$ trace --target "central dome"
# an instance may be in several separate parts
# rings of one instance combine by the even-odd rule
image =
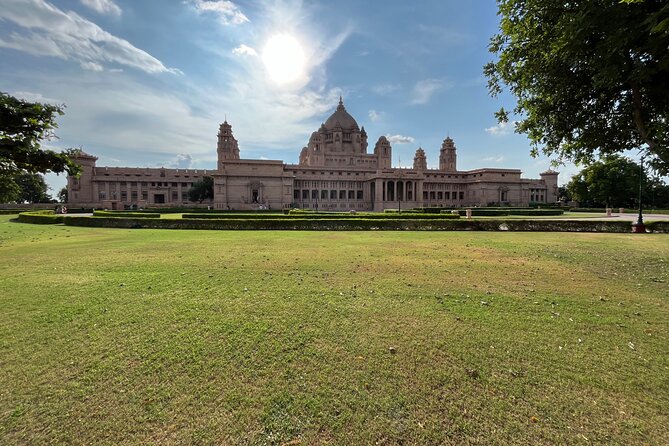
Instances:
[[[336,110],[326,121],[324,125],[326,129],[331,131],[338,127],[344,130],[359,130],[358,124],[355,120],[345,109],[341,96],[340,95],[340,100]]]

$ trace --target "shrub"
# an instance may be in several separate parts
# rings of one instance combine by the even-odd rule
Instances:
[[[159,218],[162,216],[158,213],[152,213],[129,211],[112,211],[97,210],[93,211],[93,217],[116,217],[145,218]]]
[[[235,210],[217,209],[211,208],[190,206],[192,207],[175,207],[153,208],[144,208],[139,212],[164,214],[175,213],[247,213],[251,212],[260,214],[271,213],[282,213],[282,210],[266,210],[268,209],[250,211],[248,210]]]
[[[38,211],[23,212],[18,215],[18,221],[23,223],[40,224],[57,224],[63,222],[64,215],[59,214],[55,214],[54,211],[48,210],[40,210]]]
[[[425,230],[432,231],[455,230],[488,231],[539,231],[562,232],[610,232],[627,233],[631,232],[631,223],[624,221],[510,220],[456,220],[439,218],[435,219],[370,219],[366,218],[310,219],[295,218],[271,219],[144,219],[126,218],[67,216],[63,220],[66,225],[118,228],[193,229],[228,230]],[[657,230],[667,230],[666,226],[657,225]]]
[[[494,209],[488,208],[471,208],[473,216],[506,216],[510,215],[529,216],[551,216],[562,215],[564,212],[560,209],[540,209],[518,208],[505,209],[501,208]],[[458,211],[460,216],[466,216],[466,210],[462,209]]]
[[[598,213],[605,213],[607,209],[603,208],[573,208],[569,211],[574,212],[579,212]]]
[[[669,221],[655,221],[646,224],[646,227],[648,231],[654,233],[658,233],[669,234]]]
[[[555,216],[564,214],[564,210],[560,209],[552,208],[545,209],[513,209],[509,210],[509,215],[532,216]]]
[[[346,213],[313,213],[285,215],[281,214],[266,214],[262,215],[244,214],[183,214],[182,219],[216,219],[227,220],[242,219],[255,220],[302,219],[329,220],[336,219],[431,219],[456,219],[460,216],[447,214],[443,215],[420,214],[414,213],[403,214],[359,213],[354,214]]]

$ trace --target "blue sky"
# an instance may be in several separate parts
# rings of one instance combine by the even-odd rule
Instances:
[[[0,90],[27,99],[66,104],[65,115],[59,118],[58,139],[47,144],[55,148],[78,147],[99,157],[98,165],[125,166],[215,168],[217,126],[227,117],[239,142],[242,157],[276,159],[295,164],[310,134],[332,113],[341,94],[347,109],[369,135],[370,149],[379,136],[387,135],[393,144],[394,165],[409,166],[418,145],[426,151],[429,167],[437,167],[440,143],[447,135],[456,140],[459,170],[487,167],[521,168],[525,177],[534,177],[550,167],[550,159],[530,157],[529,140],[512,132],[512,125],[498,126],[493,114],[500,106],[513,107],[511,96],[489,97],[481,67],[493,58],[486,48],[498,25],[495,1],[423,0],[419,2],[375,0],[302,1],[118,0],[0,0]],[[279,51],[280,61],[290,60],[291,78],[279,80],[269,58]],[[65,184],[64,176],[49,175],[48,180],[55,190]],[[566,183],[577,168],[563,166],[559,182]],[[267,46],[278,36],[291,41],[293,46]]]

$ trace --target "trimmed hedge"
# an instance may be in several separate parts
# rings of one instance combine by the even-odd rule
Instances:
[[[182,219],[218,219],[225,220],[229,219],[234,220],[242,219],[251,220],[308,219],[328,220],[339,219],[372,219],[376,220],[399,219],[403,220],[408,219],[460,219],[459,215],[453,215],[449,214],[437,215],[409,213],[408,214],[364,213],[351,214],[345,213],[306,213],[304,214],[293,214],[288,216],[281,214],[263,214],[259,215],[249,214],[183,214]]]
[[[269,213],[280,214],[284,212],[280,209],[266,210],[268,209],[251,211],[247,210],[239,210],[213,209],[215,208],[208,209],[205,207],[167,207],[165,208],[142,208],[140,212],[149,213],[158,213],[162,214],[179,213],[248,213],[250,212],[262,214]]]
[[[468,230],[473,231],[532,231],[555,232],[598,232],[631,233],[633,223],[626,221],[615,221],[607,220],[597,221],[587,220],[581,221],[559,220],[456,220],[439,218],[433,219],[371,219],[367,218],[319,219],[286,218],[282,219],[161,219],[98,217],[46,214],[50,211],[20,213],[18,217],[18,222],[38,224],[53,224],[62,223],[73,226],[116,228],[189,229],[228,230],[395,230],[458,231]],[[669,234],[669,221],[656,221],[645,224],[649,232]]]
[[[96,210],[92,208],[72,208],[68,207],[67,212],[68,215],[71,214],[92,213]]]
[[[648,223],[645,225],[648,232],[657,233],[669,234],[669,221],[655,221],[653,222]]]
[[[123,219],[117,218],[66,216],[64,220],[65,225],[116,228],[189,229],[227,230],[378,230],[473,231],[535,231],[558,232],[598,232],[631,233],[631,223],[626,221],[579,221],[557,220],[476,220],[472,221],[443,219],[317,219],[301,219],[297,218],[271,219],[138,219],[129,218]],[[653,227],[654,232],[669,232],[669,225],[657,225]]]
[[[423,211],[416,209],[384,209],[383,213],[397,214],[406,213],[410,213],[419,214],[424,213]]]
[[[575,208],[570,208],[570,212],[578,212],[597,213],[605,213],[607,209],[603,208]]]
[[[37,211],[23,212],[18,215],[18,221],[23,223],[40,224],[54,224],[63,223],[65,215],[59,214],[55,214],[54,211],[48,210]]]
[[[471,208],[472,214],[474,216],[508,216],[512,215],[527,216],[552,216],[563,215],[564,211],[559,209],[501,209],[479,208]],[[458,212],[460,216],[466,216],[466,209],[459,209]],[[441,211],[444,212],[451,212],[449,211]]]
[[[146,218],[151,218],[156,219],[161,217],[160,213],[151,213],[128,211],[112,211],[96,210],[92,212],[94,217],[115,217]]]

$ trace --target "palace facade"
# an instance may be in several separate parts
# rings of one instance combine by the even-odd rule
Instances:
[[[148,168],[100,167],[96,165],[97,158],[82,152],[75,159],[84,168],[80,178],[68,177],[68,204],[76,206],[115,209],[133,207],[171,207],[192,206],[187,193],[192,184],[206,176],[214,178],[214,199],[206,204],[217,209],[244,210],[296,208],[334,211],[353,210],[368,211],[420,207],[453,207],[497,205],[526,206],[531,203],[552,203],[556,202],[558,173],[551,170],[541,173],[539,179],[523,179],[519,169],[502,169],[486,168],[464,171],[457,170],[457,151],[453,140],[448,137],[441,144],[438,169],[429,169],[423,148],[416,149],[412,168],[392,168],[392,146],[385,136],[379,137],[370,154],[367,133],[346,110],[341,98],[336,110],[310,137],[308,143],[301,151],[298,164],[288,164],[278,160],[256,160],[240,158],[238,142],[233,135],[231,124],[226,121],[219,126],[217,147],[218,161],[215,170]]]

